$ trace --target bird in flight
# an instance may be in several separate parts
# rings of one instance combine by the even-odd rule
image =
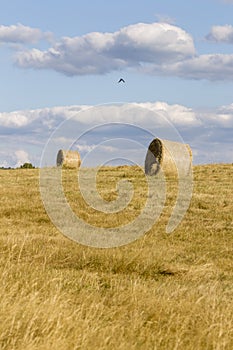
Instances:
[[[124,84],[125,82],[126,81],[122,78],[120,78],[118,82],[119,83],[123,82]]]

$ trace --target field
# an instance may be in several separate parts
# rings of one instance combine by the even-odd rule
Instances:
[[[61,234],[51,222],[44,209],[39,192],[39,169],[0,170],[1,216],[0,237],[0,271],[1,277],[0,300],[1,307],[0,338],[0,350],[46,350],[111,349],[124,350],[128,349],[209,350],[233,349],[233,164],[228,164],[194,166],[194,183],[193,194],[190,206],[182,222],[170,236],[164,232],[176,197],[177,184],[175,180],[169,179],[165,208],[158,221],[151,230],[140,239],[123,247],[107,249],[100,249],[83,246],[70,240]],[[132,167],[102,168],[98,180],[98,188],[103,197],[109,201],[116,198],[115,183],[121,178],[130,178],[135,186],[135,194],[129,207],[125,213],[102,215],[87,207],[79,195],[74,170],[64,170],[63,182],[67,197],[74,211],[79,211],[80,216],[92,224],[109,226],[130,221],[139,213],[145,202],[143,194],[146,183],[142,170]]]

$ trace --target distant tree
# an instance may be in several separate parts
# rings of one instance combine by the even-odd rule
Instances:
[[[19,167],[22,169],[33,169],[36,167],[34,166],[30,163],[25,163]]]

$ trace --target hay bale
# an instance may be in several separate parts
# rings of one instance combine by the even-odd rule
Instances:
[[[157,175],[162,168],[165,175],[178,175],[185,176],[189,174],[192,167],[192,153],[191,149],[189,145],[178,142],[163,140],[156,138],[150,144],[146,155],[145,164],[145,173],[148,175]]]
[[[79,168],[81,164],[81,160],[80,155],[78,151],[64,150],[59,150],[57,156],[57,166],[63,167],[66,168]]]

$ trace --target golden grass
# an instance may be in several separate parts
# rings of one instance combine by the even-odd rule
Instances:
[[[145,236],[130,245],[112,249],[96,249],[82,246],[71,241],[58,232],[47,216],[40,199],[38,182],[39,178],[39,170],[0,170],[1,215],[0,238],[0,266],[1,282],[0,295],[1,311],[0,334],[0,349],[19,350],[124,349],[201,349],[206,350],[219,349],[233,349],[233,203],[232,199],[233,185],[232,175],[233,165],[221,164],[194,167],[194,190],[190,207],[183,221],[171,235],[165,234],[165,227],[175,201],[177,183],[171,179],[168,184],[166,205],[159,221]],[[128,177],[134,181],[135,194],[127,212],[127,216],[112,214],[110,221],[124,223],[136,216],[145,201],[144,191],[146,187],[141,170],[133,167],[122,167],[118,168],[103,168],[98,179],[98,187],[103,197],[107,200],[116,198],[115,185],[119,178]],[[76,188],[75,171],[65,169],[63,178],[64,188],[74,210],[98,225],[107,220],[105,216],[86,207],[78,193],[74,194]]]

